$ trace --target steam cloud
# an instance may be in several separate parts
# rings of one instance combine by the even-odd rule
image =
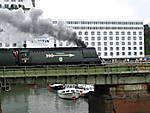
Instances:
[[[57,40],[61,40],[66,41],[66,40],[70,42],[76,43],[78,47],[79,46],[86,47],[82,41],[78,39],[76,33],[70,30],[68,30],[64,23],[60,22],[59,21],[57,25],[53,25],[51,20],[49,19],[45,19],[41,18],[43,11],[39,9],[34,9],[34,8],[30,10],[29,13],[26,14],[22,9],[14,10],[12,11],[5,9],[0,10],[0,23],[6,25],[6,27],[10,27],[8,28],[15,27],[11,29],[15,30],[15,35],[17,32],[17,30],[25,34],[37,35],[41,35],[48,34],[48,35],[53,37],[57,39]]]

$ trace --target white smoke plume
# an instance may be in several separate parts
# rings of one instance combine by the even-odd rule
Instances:
[[[22,9],[14,10],[11,11],[6,9],[1,9],[0,12],[0,23],[2,24],[6,24],[9,28],[7,29],[12,28],[8,26],[11,26],[15,28],[10,31],[13,31],[15,35],[17,34],[16,38],[18,36],[24,35],[29,37],[29,35],[41,35],[48,34],[48,35],[53,37],[57,39],[57,40],[61,40],[65,41],[67,40],[76,43],[78,45],[82,46],[83,44],[79,39],[78,41],[77,35],[73,32],[70,30],[66,28],[65,24],[61,23],[63,22],[58,22],[58,24],[54,26],[52,23],[53,22],[49,19],[43,19],[42,17],[43,11],[39,9],[34,9],[33,7],[28,13],[24,13],[24,11]],[[8,33],[10,38],[10,35],[14,35],[9,33]],[[11,32],[9,31],[11,30],[6,30],[8,31]]]

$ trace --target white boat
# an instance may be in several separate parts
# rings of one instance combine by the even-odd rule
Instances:
[[[94,86],[92,85],[84,85],[86,86],[82,89],[81,89],[80,93],[81,92],[80,96],[83,97],[88,97],[88,95],[90,91],[94,92]]]
[[[63,99],[69,99],[74,100],[79,98],[80,96],[80,91],[78,89],[72,88],[64,88],[66,89],[58,90],[57,92],[59,97]]]
[[[62,84],[49,84],[49,87],[55,90],[57,90],[64,89],[64,85]]]

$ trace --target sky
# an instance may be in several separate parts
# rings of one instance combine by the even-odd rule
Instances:
[[[35,0],[36,2],[36,8],[42,9],[43,11],[43,16],[47,18],[56,19],[76,19],[74,20],[82,19],[86,19],[90,20],[95,19],[99,20],[103,19],[108,20],[143,20],[145,24],[150,22],[150,0]]]

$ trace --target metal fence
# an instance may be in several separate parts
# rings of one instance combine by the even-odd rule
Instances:
[[[18,77],[35,76],[62,76],[79,75],[84,75],[107,74],[112,74],[129,73],[141,73],[139,72],[145,73],[150,72],[150,65],[148,64],[142,64],[138,65],[110,65],[100,66],[94,65],[76,66],[51,66],[35,67],[31,66],[13,67],[1,67],[0,70],[0,77]]]

